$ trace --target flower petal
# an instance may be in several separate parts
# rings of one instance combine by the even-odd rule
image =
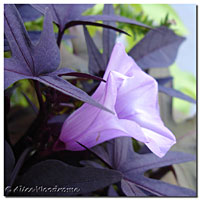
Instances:
[[[149,140],[149,144],[145,144],[151,149],[152,152],[161,157],[164,156],[169,149],[176,141],[174,136],[169,129],[165,127],[160,117],[159,111],[158,98],[158,89],[157,82],[151,77],[145,73],[141,70],[136,70],[138,71],[134,71],[134,76],[125,78],[121,86],[118,91],[117,101],[115,106],[117,114],[118,114],[119,118],[131,120],[139,124],[144,132],[146,136]]]
[[[138,140],[142,142],[148,142],[148,139],[142,131],[139,125],[133,121],[124,119],[119,119],[116,113],[115,115],[102,110],[98,110],[92,106],[87,104],[85,104],[72,114],[65,122],[63,126],[59,140],[65,143],[65,149],[76,151],[79,150],[83,150],[85,149],[76,142],[78,142],[88,147],[89,148],[108,140],[118,137],[123,136],[128,136],[133,137]],[[110,72],[106,85],[99,87],[94,96],[97,98],[101,93],[100,89],[105,92],[102,97],[100,101],[105,106],[114,111],[116,98],[117,98],[117,86],[118,88],[124,79],[118,73],[114,72]]]
[[[132,75],[134,71],[132,70],[139,68],[133,61],[133,59],[129,56],[127,54],[125,50],[125,48],[121,43],[117,43],[114,47],[112,53],[106,70],[103,78],[106,80],[110,72],[111,71],[115,71],[120,73],[124,75],[131,76],[133,76]]]
[[[99,109],[85,103],[82,107],[75,111],[65,122],[63,126],[59,140],[56,147],[60,147],[60,141],[64,143],[64,148],[70,150],[83,150],[85,149],[76,142],[78,142],[90,148],[105,141],[118,137],[125,136],[133,137],[133,138],[146,144],[151,151],[160,157],[164,156],[169,149],[176,141],[174,136],[169,129],[165,127],[160,117],[158,101],[158,89],[157,82],[150,76],[141,70],[134,61],[133,59],[126,54],[124,46],[118,43],[114,48],[106,71],[103,78],[108,82],[101,82],[98,88],[92,96],[93,98],[106,107],[113,111],[114,115],[105,111]]]
[[[176,142],[175,136],[173,136],[171,132],[169,130],[164,133],[168,133],[171,137],[166,137],[161,134],[158,134],[158,132],[150,131],[152,130],[143,128],[143,131],[148,138],[149,138],[149,142],[147,143],[145,143],[150,150],[155,154],[160,157],[163,157],[168,152],[172,145],[174,145]]]

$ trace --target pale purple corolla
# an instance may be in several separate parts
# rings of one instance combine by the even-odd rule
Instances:
[[[78,142],[89,148],[101,143],[117,137],[128,136],[142,142],[155,154],[161,158],[165,155],[172,145],[176,143],[176,138],[169,129],[165,127],[160,117],[158,101],[158,88],[157,83],[154,78],[151,77],[140,69],[132,58],[126,54],[124,46],[118,42],[114,48],[108,65],[103,78],[107,81],[105,82],[101,82],[98,88],[92,96],[94,99],[106,107],[113,111],[113,114],[100,109],[86,103],[69,116],[64,123],[59,138],[54,147],[54,150],[59,150],[63,149],[75,151],[85,150]]]

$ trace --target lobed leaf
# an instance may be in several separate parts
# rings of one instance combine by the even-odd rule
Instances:
[[[35,45],[37,44],[40,38],[41,32],[42,31],[28,31],[28,34],[30,38],[32,44],[33,43]],[[4,52],[9,51],[10,51],[10,47],[7,39],[6,38],[5,36],[4,38]],[[74,38],[76,36],[65,34],[64,34],[62,39],[66,41],[67,40]],[[57,37],[57,34],[54,35]]]
[[[105,15],[85,16],[80,15],[86,10],[94,6],[94,4],[61,4],[32,4],[33,7],[44,14],[46,6],[47,8],[48,6],[53,17],[53,21],[58,25],[61,32],[65,31],[63,30],[65,29],[75,25],[92,25],[105,27],[113,29],[120,32],[124,32],[123,31],[114,27],[104,24],[95,23],[95,21],[116,21],[120,22],[133,24],[139,26],[141,26],[147,28],[151,28],[139,22],[123,17],[119,16]]]
[[[60,54],[58,46],[57,46],[52,23],[51,14],[47,8],[44,21],[43,30],[41,34],[39,42],[35,45],[32,44],[28,34],[24,26],[21,18],[15,6],[13,5],[5,5],[5,10],[4,14],[5,18],[5,33],[9,43],[12,53],[12,57],[8,59],[5,59],[5,68],[4,66],[5,74],[5,88],[9,87],[13,83],[21,79],[33,79],[41,82],[45,84],[58,90],[63,93],[93,105],[108,111],[109,110],[101,105],[91,98],[88,94],[59,77],[58,76],[60,71],[56,72],[60,62]]]
[[[32,4],[32,6],[42,13],[45,14],[45,8],[48,7],[52,15],[53,19],[53,20],[59,27],[62,32],[65,28],[66,24],[70,22],[75,20],[80,19],[82,13],[89,8],[93,7],[95,5],[93,4]]]
[[[167,67],[171,65],[175,60],[178,50],[178,49],[181,44],[185,39],[186,38],[177,35],[171,30],[166,27],[163,26],[156,29],[152,30],[149,31],[142,40],[137,43],[129,52],[129,55],[132,56],[137,63],[142,69],[146,69],[158,67]]]
[[[130,150],[132,147],[132,141],[127,138],[116,138],[108,142],[107,145],[107,149],[109,157],[111,161],[111,165],[116,169],[118,169],[127,161],[129,162],[127,155],[128,155]]]
[[[121,182],[121,187],[126,196],[148,196],[144,193],[138,188],[137,187],[134,183],[128,180],[124,179],[122,179]]]
[[[26,4],[15,4],[15,5],[19,12],[24,22],[33,21],[39,18],[40,16],[41,18],[41,13],[39,12],[30,5]]]
[[[105,150],[97,151],[97,147],[93,148],[93,152],[105,162],[114,169],[118,169],[123,175],[123,181],[121,182],[121,186],[124,193],[129,196],[145,196],[146,194],[150,194],[153,196],[194,196],[197,194],[193,190],[173,185],[157,180],[144,177],[144,172],[150,169],[163,167],[178,163],[186,162],[194,160],[195,156],[188,154],[180,152],[169,152],[162,158],[157,157],[153,153],[141,154],[134,152],[132,144],[132,139],[128,137],[121,137],[110,141],[107,144],[107,154]],[[128,155],[124,155],[121,151],[124,151],[124,148]],[[84,164],[92,164],[87,162]],[[105,149],[102,146],[101,149]],[[91,165],[95,166],[94,164]]]
[[[98,74],[99,71],[104,70],[105,70],[105,65],[104,60],[102,55],[99,51],[90,35],[89,34],[89,33],[86,27],[84,25],[84,31],[87,47],[89,58],[89,72],[92,74]]]
[[[192,161],[196,159],[195,156],[181,152],[169,152],[162,158],[160,158],[155,155],[151,153],[143,154],[140,155],[140,154],[135,153],[135,159],[133,155],[133,161],[128,163],[124,163],[123,167],[120,169],[127,177],[132,174],[135,173],[143,173],[148,170],[151,169],[158,168],[166,166],[171,166],[169,165],[175,164]],[[137,160],[137,162],[134,161]]]
[[[88,19],[86,16],[81,16],[82,12],[93,6],[95,4],[32,4],[32,6],[36,8],[36,9],[44,14],[45,13],[45,9],[48,7],[53,17],[53,21],[56,23],[59,28],[60,32],[64,32],[64,30],[69,28],[73,26],[80,25],[88,25],[99,26],[112,29],[119,32],[127,34],[126,32],[115,27],[108,25],[94,22],[97,21],[97,20],[93,18],[90,19],[90,15]]]

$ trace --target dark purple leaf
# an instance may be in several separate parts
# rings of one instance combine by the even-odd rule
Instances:
[[[130,50],[129,55],[132,56],[137,63],[142,69],[146,69],[158,67],[167,67],[171,65],[175,60],[178,50],[178,49],[181,44],[185,39],[186,38],[177,35],[171,30],[166,27],[163,26],[153,30],[150,30],[141,41],[140,41]]]
[[[116,32],[112,30],[108,29],[105,29],[104,27],[103,32],[103,56],[105,64],[104,68],[105,66],[105,69],[107,65],[113,48],[116,40]],[[104,16],[105,14],[110,15],[114,15],[114,9],[112,4],[104,4],[104,8],[103,12]],[[106,24],[110,25],[114,27],[116,26],[115,22],[105,22],[104,20],[104,24]]]
[[[71,73],[75,72],[75,71],[69,68],[65,67],[63,68],[57,69],[57,70],[50,73],[48,73],[48,75],[53,76],[62,76],[63,74],[68,75],[66,74]]]
[[[89,34],[89,33],[86,27],[84,25],[84,31],[87,47],[89,58],[89,72],[92,74],[99,74],[97,73],[101,70],[105,70],[105,65],[104,60],[102,55],[99,51],[90,35]]]
[[[21,185],[29,187],[43,186],[44,187],[50,187],[52,188],[56,186],[59,188],[63,187],[68,188],[73,188],[73,191],[63,192],[34,192],[20,193],[17,195],[32,196],[71,196],[83,194],[101,189],[108,186],[112,184],[120,181],[122,177],[120,172],[114,170],[104,169],[100,169],[89,167],[74,167],[66,164],[66,163],[56,160],[47,160],[37,164],[33,166],[24,174],[16,181],[16,185]]]
[[[36,115],[37,113],[38,115],[38,110],[36,106],[34,106],[36,105],[32,103],[32,102],[29,98],[25,93],[21,91],[22,94],[25,98],[27,102],[30,106]]]
[[[151,151],[146,145],[142,145],[138,152],[140,154],[152,153],[151,152]]]
[[[118,194],[115,190],[112,185],[110,186],[109,187],[108,192],[108,196],[111,197],[118,197],[119,195]]]
[[[32,43],[35,44],[38,42],[39,42],[40,37],[41,33],[41,31],[28,31],[28,34],[30,38]],[[64,34],[62,39],[64,40],[68,40],[74,38],[75,38],[75,36],[66,34]],[[58,34],[55,34],[55,35],[57,39]]]
[[[193,190],[185,188],[170,184],[166,183],[162,181],[157,180],[148,178],[141,175],[133,174],[134,175],[124,178],[124,179],[133,183],[139,188],[140,188],[151,193],[153,197],[154,196],[171,196],[175,197],[186,196],[196,196],[196,194]]]
[[[93,167],[101,169],[105,169],[105,167],[104,167],[100,164],[96,162],[89,160],[82,160],[84,161],[80,161],[80,164],[84,166]]]
[[[126,196],[147,196],[146,194],[142,192],[138,187],[137,189],[137,186],[133,183],[132,182],[125,179],[122,179],[121,182],[121,187]]]
[[[15,4],[24,22],[33,21],[40,17],[41,17],[41,13],[39,12],[30,5],[26,4]]]
[[[20,16],[15,6],[13,5],[5,5],[5,10],[4,14],[5,18],[5,34],[12,52],[12,57],[8,59],[5,59],[5,72],[8,76],[5,75],[5,83],[6,87],[15,82],[16,78],[14,80],[10,79],[9,73],[15,74],[19,80],[21,75],[23,77],[29,77],[29,78],[38,76],[42,74],[51,72],[57,69],[60,61],[60,57],[59,50],[56,43],[52,25],[50,13],[47,11],[44,22],[44,29],[41,35],[40,41],[35,47],[31,42],[27,32],[24,26]]]
[[[32,43],[36,45],[40,38],[41,32],[42,31],[28,31],[28,34]],[[4,38],[4,51],[7,52],[5,51],[10,51],[9,43],[8,42],[6,38]],[[75,37],[76,36],[65,34],[64,34],[62,39],[66,41]],[[56,38],[58,34],[55,34]]]
[[[116,138],[112,140],[108,141],[107,145],[107,149],[109,157],[111,162],[111,166],[115,167],[114,168],[114,169],[118,169],[123,165],[126,160],[127,162],[127,156],[129,152],[128,152],[132,147],[132,141],[125,137],[123,138]]]
[[[48,7],[53,17],[53,21],[58,25],[61,31],[62,32],[65,28],[66,24],[70,22],[71,21],[77,20],[85,10],[94,6],[94,4],[32,4],[32,6],[42,13],[44,14],[45,12],[45,8]]]
[[[100,151],[96,151],[96,147],[91,150],[92,151],[105,162],[114,169],[116,169],[115,166],[123,175],[123,179],[127,182],[122,185],[122,189],[125,194],[133,196],[137,194],[137,196],[141,196],[142,193],[146,194],[146,192],[158,196],[195,196],[195,192],[189,189],[184,188],[165,183],[164,182],[144,177],[144,172],[150,169],[162,167],[167,166],[174,164],[191,161],[195,159],[195,156],[180,152],[169,152],[162,158],[160,158],[153,154],[154,153],[140,154],[134,152],[132,144],[132,139],[128,137],[122,137],[112,140],[107,143],[107,149],[109,156],[106,152],[102,146]],[[128,152],[126,155],[120,152],[122,151]],[[142,191],[138,190],[141,189]]]
[[[110,162],[107,152],[104,150],[104,148],[99,145],[91,149],[88,148],[84,145],[78,142],[76,142],[90,152],[104,163],[108,168],[112,168]]]
[[[173,80],[173,77],[171,76],[163,78],[156,78],[156,81],[159,83],[157,84],[164,85],[169,82]]]
[[[104,107],[100,104],[99,104],[94,100],[87,95],[88,94],[73,85],[67,81],[57,76],[52,76],[49,74],[45,76],[36,77],[35,80],[37,80],[44,84],[53,88],[65,94],[73,97],[82,101],[89,103],[93,105],[95,105],[102,109],[107,110],[105,111],[111,112],[110,110]]]
[[[30,41],[29,37],[24,27],[21,17],[20,17],[18,12],[14,5],[5,5],[4,14],[5,21],[4,22],[4,27],[6,38],[8,39],[9,45],[12,51],[12,58],[6,59],[5,60],[5,72],[9,71],[18,72],[19,76],[21,74],[25,76],[31,76],[33,71],[33,59],[30,54],[30,50],[33,46]],[[8,87],[12,82],[7,85]],[[5,76],[6,80],[7,76]]]
[[[124,17],[118,16],[103,15],[97,16],[81,16],[82,12],[94,6],[94,4],[32,4],[32,6],[42,13],[44,14],[46,6],[47,7],[49,7],[50,11],[51,12],[53,17],[53,21],[59,26],[60,32],[64,32],[64,29],[77,25],[92,25],[105,27],[110,28],[117,31],[125,33],[121,30],[108,25],[103,24],[95,23],[95,21],[101,21],[99,20],[106,21],[115,21],[133,24],[147,28],[149,28],[148,26],[136,21],[128,19]]]
[[[112,27],[112,26],[100,23],[93,22],[81,20],[77,20],[75,21],[69,22],[66,26],[65,28],[67,29],[73,26],[80,25],[84,25],[97,26],[111,29],[117,31],[121,33],[123,33],[130,36],[128,33],[122,30],[115,27]]]
[[[12,149],[6,140],[4,143],[4,169],[5,178],[4,176],[5,185],[7,186],[9,184],[11,176],[11,174],[14,168],[15,164],[15,157],[13,153]]]
[[[159,91],[164,93],[170,96],[175,97],[188,101],[192,103],[196,103],[196,101],[194,99],[187,95],[173,88],[169,87],[165,87],[164,85],[168,82],[173,80],[173,77],[167,77],[163,78],[160,78],[156,79],[159,85],[158,84]]]
[[[102,15],[84,16],[82,16],[78,19],[82,20],[95,21],[100,21],[115,22],[119,22],[126,23],[134,25],[145,28],[150,29],[152,28],[135,20],[126,18],[126,17],[119,16],[112,14],[110,15],[107,13]]]
[[[86,16],[81,16],[82,12],[89,8],[93,6],[93,4],[32,4],[33,8],[34,7],[44,14],[46,6],[47,7],[48,7],[53,17],[53,21],[58,25],[60,34],[64,33],[64,30],[69,28],[73,26],[80,25],[87,25],[98,26],[112,29],[121,33],[128,34],[122,30],[119,29],[115,27],[108,25],[94,22],[99,19],[94,19],[95,16],[91,16],[91,20],[86,18]]]
[[[28,34],[30,38],[32,43],[35,44],[39,41],[41,35],[41,31],[28,31]]]
[[[28,31],[28,33],[30,37],[32,43],[37,44],[35,43],[39,42],[40,36],[41,35],[41,31]],[[70,39],[75,38],[75,36],[67,34],[64,34],[62,39],[66,41]],[[58,34],[55,34],[55,35],[57,39]]]
[[[5,73],[5,88],[9,87],[13,83],[21,79],[32,79],[37,80],[45,84],[58,90],[63,93],[103,109],[109,111],[94,100],[86,93],[68,82],[58,77],[60,70],[56,72],[60,62],[60,54],[59,49],[56,43],[51,17],[51,15],[47,8],[44,21],[43,30],[39,41],[37,45],[33,45],[30,40],[29,36],[24,26],[21,18],[15,6],[13,5],[5,5],[5,10],[4,14],[5,18],[5,34],[12,52],[12,57],[4,60],[5,65],[4,69]]]
[[[56,42],[54,31],[53,32],[52,20],[50,12],[47,11],[45,17],[43,26],[43,30],[41,34],[40,40],[37,44],[32,52],[32,54],[34,62],[34,71],[36,76],[52,72],[56,70],[60,63],[60,54],[59,49]],[[48,38],[48,42],[47,40]]]
[[[181,152],[174,152],[170,151],[162,158],[160,158],[153,154],[154,153],[140,154],[134,153],[132,157],[132,162],[125,162],[123,166],[120,170],[121,171],[128,177],[130,175],[134,173],[138,174],[139,173],[143,173],[148,170],[150,169],[163,167],[165,166],[169,166],[173,164],[175,164],[192,161],[195,160],[195,156]]]
[[[139,154],[135,152],[134,152],[131,138],[127,137],[120,137],[115,139],[108,141],[107,146],[108,153],[110,157],[111,163],[114,168],[114,169],[118,169],[122,172],[128,176],[130,172],[130,174],[134,173],[138,174],[139,173],[143,173],[148,170],[150,169],[167,166],[174,164],[186,162],[191,161],[196,159],[195,156],[181,152],[175,152],[169,151],[164,157],[160,158],[152,153],[143,154]],[[121,152],[124,151],[124,153]]]
[[[187,101],[192,103],[196,104],[196,100],[189,96],[175,89],[168,87],[163,86],[159,84],[158,86],[159,90],[159,92],[161,92],[173,97],[176,97]]]
[[[28,31],[28,34],[32,43],[35,44],[38,42],[41,34],[41,31]],[[10,47],[8,42],[5,36],[4,39],[4,51],[10,51]]]
[[[101,71],[105,71],[116,39],[116,33],[111,29],[105,29],[104,27],[103,34],[103,55],[100,53],[93,40],[90,36],[86,28],[84,28],[84,30],[86,41],[88,51],[89,59],[89,72],[93,74],[98,74],[100,70]],[[116,27],[115,23],[116,21],[121,22],[133,24],[141,26],[148,28],[150,28],[138,22],[119,16],[114,15],[114,10],[112,5],[106,4],[105,3],[104,8],[103,15],[95,16],[82,16],[81,19],[84,19],[90,21],[103,20],[105,25],[111,25],[112,27]]]

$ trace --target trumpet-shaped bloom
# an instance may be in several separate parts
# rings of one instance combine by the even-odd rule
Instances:
[[[150,76],[141,70],[130,56],[126,54],[124,46],[118,42],[114,48],[107,68],[103,78],[106,80],[106,84],[102,81],[92,97],[101,104],[113,111],[114,114],[99,109],[86,103],[69,116],[64,123],[59,138],[54,147],[55,150],[65,149],[74,151],[85,150],[84,148],[77,143],[78,142],[89,148],[108,140],[118,137],[125,136],[133,137],[135,139],[146,144],[149,149],[159,157],[163,157],[173,144],[177,141],[169,129],[165,127],[160,117],[158,101],[158,89],[157,82]]]

